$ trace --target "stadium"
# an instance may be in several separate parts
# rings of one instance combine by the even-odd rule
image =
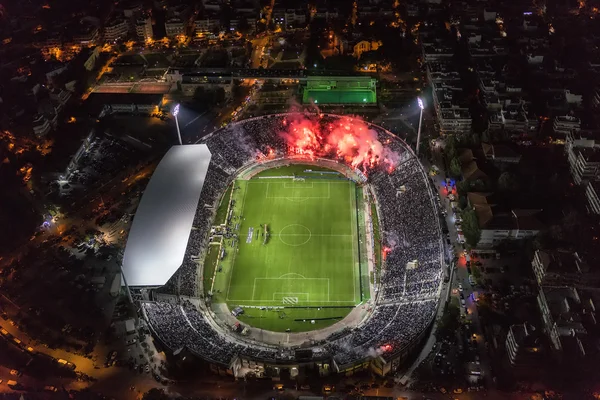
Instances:
[[[442,237],[432,190],[422,166],[406,143],[386,130],[357,118],[327,114],[296,114],[288,113],[253,118],[233,123],[210,134],[197,144],[172,147],[158,165],[143,195],[130,230],[122,264],[123,281],[132,302],[136,304],[160,348],[177,362],[191,358],[205,361],[215,373],[237,376],[293,378],[311,371],[322,376],[370,368],[381,376],[401,370],[426,338],[437,313],[443,274]]]

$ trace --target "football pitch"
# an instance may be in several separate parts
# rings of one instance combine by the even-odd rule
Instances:
[[[233,217],[228,224],[238,236],[237,241],[225,239],[226,256],[219,264],[223,272],[216,274],[215,285],[219,293],[213,301],[227,303],[230,309],[240,305],[246,312],[238,318],[252,326],[275,331],[307,331],[333,324],[345,316],[362,300],[361,289],[361,267],[359,261],[359,234],[357,202],[361,202],[355,183],[332,171],[321,173],[311,166],[294,165],[261,172],[249,180],[237,179],[231,194]],[[283,178],[295,174],[304,180]]]

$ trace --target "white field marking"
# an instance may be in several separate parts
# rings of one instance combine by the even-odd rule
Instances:
[[[285,199],[291,202],[303,202],[308,200],[310,199],[306,197],[302,197],[294,198],[286,197],[282,199]],[[281,198],[279,197],[271,197],[274,198]]]
[[[255,292],[257,284],[257,280],[327,280],[327,298],[326,302],[330,302],[330,278],[302,278],[298,277],[280,278],[282,277],[276,278],[260,278],[256,277],[258,278],[254,278],[252,300],[239,300],[242,301],[254,301]],[[307,298],[306,302],[310,301],[309,298],[309,293],[303,292],[292,293],[288,292],[273,292],[273,301],[275,301],[275,295],[278,294],[291,295],[295,295],[306,294]],[[227,301],[232,301],[231,299]]]
[[[307,279],[306,277],[300,274],[296,273],[287,273],[282,275],[278,278],[280,279],[284,278],[288,276],[297,276],[301,279]]]
[[[293,197],[288,195],[276,196],[269,196],[269,190],[271,182],[267,182],[267,189],[265,194],[265,198],[270,199],[286,199],[290,200],[294,199],[298,199],[298,201],[305,201],[308,199],[330,199],[331,186],[329,185],[333,182],[317,182],[323,184],[327,184],[327,196],[307,196],[303,194],[303,196]],[[288,188],[284,186],[284,188],[289,189],[294,189],[292,188]],[[339,183],[348,183],[344,181]],[[305,188],[297,188],[300,189],[307,189]]]
[[[262,300],[239,299],[227,299],[227,301],[233,303],[237,303],[241,305],[245,303],[251,303],[254,305],[270,305],[268,306],[275,305],[272,300],[268,300],[260,299]],[[312,300],[305,303],[312,303],[317,304],[329,303],[333,305],[348,307],[354,307],[357,305],[350,300],[343,301],[341,300],[335,300],[331,301],[323,300]]]
[[[349,182],[346,180],[338,180],[332,181],[324,180],[320,180],[318,181],[313,181],[311,182],[318,185],[321,184],[346,184]],[[259,180],[255,180],[253,179],[246,181],[250,184],[262,184],[277,183],[281,184],[282,182],[283,181],[274,182],[276,181]],[[283,183],[287,183],[284,180]],[[290,183],[294,183],[292,182],[287,182]]]
[[[284,182],[284,188],[289,189],[304,189],[313,188],[313,182],[304,183],[290,182]],[[310,186],[304,186],[307,185],[310,184]],[[287,185],[291,185],[290,187]]]
[[[351,219],[350,217],[351,225],[351,231],[354,237],[352,241],[352,245],[353,249],[352,253],[353,257],[352,270],[353,280],[352,278],[353,284],[353,299],[356,304],[356,300],[357,302],[356,295],[356,257],[357,251],[356,247],[358,238],[358,232],[355,231],[356,228],[355,223],[356,214],[357,210],[356,211],[357,204],[354,205],[355,210],[352,209],[352,187],[350,183],[349,187],[350,199],[350,207]],[[360,262],[360,260],[357,261]]]
[[[258,277],[253,279],[258,280],[273,280],[286,279],[284,280],[292,279],[296,279],[315,280],[328,280],[331,278],[306,278],[308,277],[300,278],[289,278],[271,277]]]
[[[297,247],[305,244],[309,242],[312,235],[312,233],[309,228],[303,225],[299,224],[289,224],[282,228],[279,234],[279,238],[282,243],[292,247]],[[302,243],[293,244],[289,243],[283,239],[283,236],[288,236],[288,235],[283,235],[282,232],[283,232],[287,229],[294,226],[298,226],[304,228],[308,233],[297,235],[298,234],[293,234],[289,235],[290,236],[294,235],[295,236],[301,236],[306,237],[306,241],[305,239]]]
[[[293,297],[304,302],[309,302],[310,300],[309,299],[310,293],[306,292],[273,292],[272,297],[272,301],[281,301],[285,298],[289,298]],[[305,300],[298,299],[299,296],[305,296]]]
[[[238,250],[239,252],[239,247],[240,243],[238,243],[238,247],[234,250],[233,259],[230,265],[231,265],[229,273],[230,273],[227,291],[226,297],[226,301],[230,301],[229,299],[229,295],[231,286],[231,282],[235,266],[235,260],[237,252]],[[243,215],[243,211],[245,207],[245,203],[248,187],[246,183],[241,210],[240,215]],[[232,191],[232,195],[233,197],[233,193]]]
[[[309,236],[330,237],[348,237],[355,236],[352,234],[313,234],[315,233],[307,234],[309,233],[304,234],[298,233],[300,234],[274,234],[270,236]]]

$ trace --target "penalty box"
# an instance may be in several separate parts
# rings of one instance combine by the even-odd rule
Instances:
[[[288,199],[292,198],[313,199],[329,199],[331,192],[331,182],[295,181],[289,182],[268,182],[265,197],[268,199]]]
[[[289,304],[313,302],[313,303],[328,302],[330,289],[329,278],[306,278],[296,276],[292,277],[268,278],[255,278],[253,288],[252,300],[257,301],[279,302]]]

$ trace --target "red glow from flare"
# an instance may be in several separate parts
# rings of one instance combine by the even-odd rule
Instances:
[[[354,168],[362,169],[365,174],[368,168],[373,168],[379,165],[384,166],[388,172],[392,173],[399,160],[399,155],[380,142],[376,131],[370,128],[366,122],[359,118],[346,116],[335,122],[324,126],[307,118],[301,117],[291,121],[283,121],[288,130],[282,133],[289,146],[289,153],[297,155],[304,155],[313,159],[318,156],[323,156],[332,153]],[[384,143],[388,144],[391,140],[387,139]]]
[[[382,252],[382,256],[383,260],[385,260],[387,256],[388,253],[391,252],[392,249],[389,247],[383,247]]]

